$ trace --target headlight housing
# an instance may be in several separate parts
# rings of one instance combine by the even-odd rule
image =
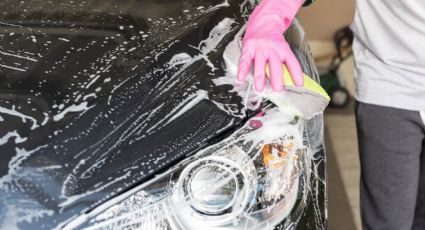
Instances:
[[[264,115],[256,117],[247,122],[243,127],[221,142],[203,150],[172,168],[167,172],[121,196],[109,205],[105,205],[76,219],[69,227],[83,229],[201,229],[259,229],[269,229],[283,222],[283,226],[288,225],[296,218],[305,201],[306,181],[305,168],[307,148],[303,136],[303,122],[292,115],[274,108],[270,110]],[[106,209],[102,207],[110,206]]]

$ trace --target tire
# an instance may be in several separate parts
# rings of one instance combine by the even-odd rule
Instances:
[[[350,98],[348,90],[339,86],[334,88],[330,91],[330,95],[329,93],[331,99],[330,102],[330,106],[335,107],[341,108],[345,108],[348,105]]]

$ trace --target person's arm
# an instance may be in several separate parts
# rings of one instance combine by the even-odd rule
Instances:
[[[310,3],[313,0],[262,0],[254,10],[248,21],[243,41],[243,48],[239,66],[238,79],[241,81],[245,81],[252,63],[254,63],[254,86],[257,91],[263,91],[265,86],[266,77],[265,68],[268,63],[270,70],[270,83],[274,91],[280,91],[284,89],[283,74],[282,63],[286,64],[291,74],[295,85],[302,86],[304,79],[300,64],[285,40],[283,34],[291,24],[300,7],[304,4]]]

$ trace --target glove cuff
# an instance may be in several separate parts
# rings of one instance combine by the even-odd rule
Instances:
[[[256,6],[252,14],[249,19],[249,21],[258,21],[267,20],[267,15],[277,15],[282,21],[282,33],[288,29],[296,15],[298,11],[304,3],[304,0],[261,0],[260,5]],[[265,23],[257,23],[259,24],[263,24]]]

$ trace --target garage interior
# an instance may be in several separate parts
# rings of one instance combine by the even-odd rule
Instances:
[[[327,155],[328,185],[328,229],[333,230],[350,230],[361,229],[361,224],[359,208],[359,192],[360,170],[358,155],[357,138],[354,113],[354,101],[353,97],[354,93],[354,61],[351,56],[340,65],[340,75],[343,84],[350,94],[350,102],[345,108],[328,108],[325,113],[325,124]],[[353,19],[355,7],[355,0],[342,1],[334,0],[318,0],[312,5],[301,10],[299,16],[305,28],[313,55],[315,58],[332,54],[336,52],[333,40],[334,35],[337,30],[350,24]],[[319,70],[329,64],[321,61],[316,63]],[[319,26],[317,22],[321,22]]]

